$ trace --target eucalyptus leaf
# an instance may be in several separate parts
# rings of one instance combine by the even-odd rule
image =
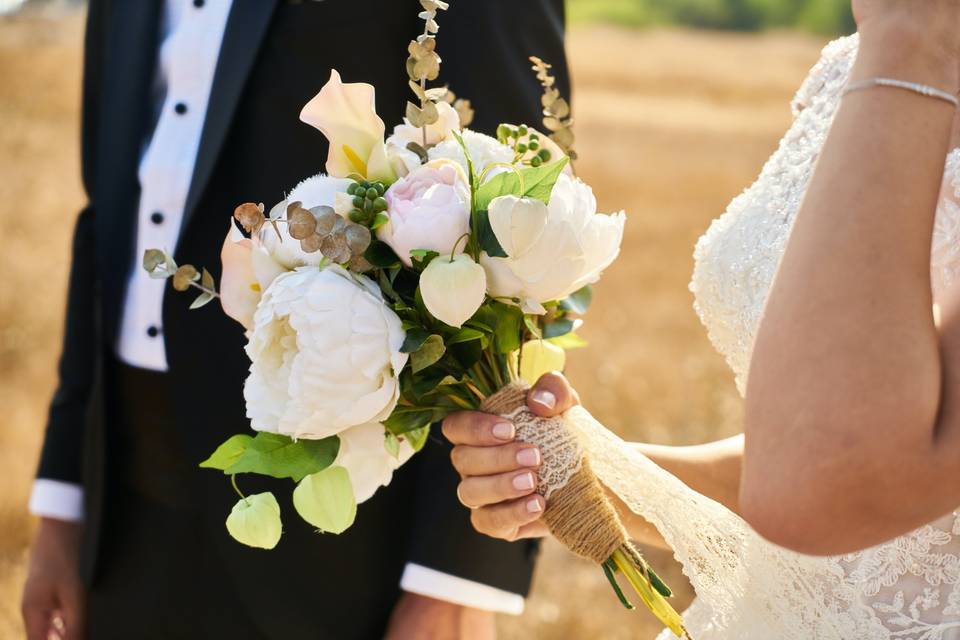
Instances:
[[[213,291],[216,289],[215,282],[213,277],[206,268],[202,268],[202,272],[201,285],[210,290]]]
[[[544,326],[543,333],[543,338],[547,339],[556,338],[568,334],[574,330],[575,321],[565,318],[563,319],[559,319]]]
[[[571,332],[558,337],[550,338],[548,341],[567,351],[588,346],[588,342],[575,333]]]
[[[189,309],[193,310],[201,308],[215,299],[215,296],[208,292],[203,292],[193,301],[189,307]]]
[[[417,373],[439,361],[443,356],[446,350],[442,337],[433,333],[423,342],[418,350],[412,353],[410,359],[413,373]]]
[[[340,466],[331,466],[319,472],[308,475],[301,480],[293,493],[294,506],[300,516],[311,525],[326,533],[340,534],[352,525],[356,516],[357,506],[348,471]]]
[[[569,296],[560,302],[560,308],[569,312],[581,315],[586,313],[591,305],[593,294],[591,285],[586,285]]]
[[[498,197],[506,195],[534,198],[546,203],[548,202],[554,185],[569,160],[566,156],[557,161],[546,165],[521,169],[517,172],[510,171],[499,174],[480,186],[476,193],[476,210],[484,210],[488,209],[490,202]]]
[[[338,454],[340,442],[338,437],[333,436],[320,440],[309,440],[303,439],[295,441],[288,437],[278,434],[260,432],[251,441],[247,442],[245,450],[233,464],[223,471],[228,474],[251,473],[279,478],[291,478],[296,482],[310,474],[323,470],[332,464]]]

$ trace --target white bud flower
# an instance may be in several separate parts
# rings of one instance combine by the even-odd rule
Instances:
[[[565,368],[566,358],[565,351],[558,346],[546,340],[537,339],[526,342],[521,348],[520,365],[520,378],[532,386],[544,375],[554,371],[561,371]]]
[[[448,255],[435,257],[420,276],[420,290],[426,308],[434,317],[451,326],[459,328],[475,314],[484,301],[487,283],[485,270],[464,253],[452,257]]]
[[[230,535],[239,542],[251,547],[266,549],[273,549],[279,541],[282,533],[282,528],[279,505],[274,495],[268,492],[249,496],[240,500],[233,508],[226,521],[226,527]]]

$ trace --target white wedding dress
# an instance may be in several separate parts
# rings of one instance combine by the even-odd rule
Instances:
[[[719,504],[695,492],[633,450],[600,425],[582,416],[576,422],[597,474],[635,510],[656,525],[672,548],[697,592],[697,599],[683,617],[694,640],[960,640],[960,511],[895,540],[866,551],[835,558],[812,558],[786,551],[761,539],[743,520]],[[691,285],[697,309],[713,343],[733,368],[741,392],[745,386],[752,346],[761,311],[816,158],[830,126],[857,49],[858,40],[855,35],[829,44],[794,101],[795,121],[754,185],[733,201],[727,212],[714,223],[695,248],[696,266]],[[935,290],[940,293],[960,272],[960,148],[949,155],[933,245],[932,273]],[[675,638],[666,630],[660,640]]]

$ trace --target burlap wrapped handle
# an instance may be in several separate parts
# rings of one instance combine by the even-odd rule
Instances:
[[[617,549],[628,544],[628,535],[613,505],[590,467],[589,460],[585,457],[580,460],[579,469],[561,486],[547,486],[541,483],[537,490],[543,495],[549,496],[543,518],[552,535],[574,553],[600,564],[606,562]],[[528,386],[520,381],[509,385],[482,403],[480,410],[506,417],[514,416],[517,409],[526,409]],[[551,451],[565,446],[580,449],[574,440],[576,436],[567,429],[563,435],[569,438],[569,443],[554,432],[548,441],[541,435],[545,432],[527,428],[520,424],[517,431],[517,440],[540,446],[543,457],[551,455]],[[558,428],[563,422],[556,420]]]
[[[537,445],[543,457],[538,492],[547,499],[543,520],[554,537],[571,551],[602,566],[618,596],[625,606],[632,608],[615,580],[614,573],[622,571],[651,612],[678,637],[690,639],[681,617],[665,599],[672,594],[669,589],[650,567],[629,540],[629,536],[582,448],[575,433],[563,418],[540,418],[530,411],[526,404],[529,385],[515,381],[481,403],[481,410],[512,420],[517,428],[517,440]]]

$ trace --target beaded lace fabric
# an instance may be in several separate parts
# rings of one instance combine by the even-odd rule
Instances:
[[[960,510],[910,534],[866,551],[835,558],[812,558],[786,551],[763,540],[741,519],[721,505],[697,493],[635,451],[580,409],[567,415],[568,423],[576,430],[598,476],[637,512],[656,525],[674,551],[699,596],[684,617],[692,636],[698,640],[960,640]],[[732,203],[698,243],[691,289],[696,297],[696,308],[714,345],[732,367],[739,389],[744,389],[755,331],[784,246],[855,57],[858,41],[855,35],[829,44],[794,101],[795,121],[756,182]],[[931,270],[936,294],[942,292],[960,273],[960,149],[947,158],[943,192],[937,215]],[[660,640],[675,638],[666,630]]]

